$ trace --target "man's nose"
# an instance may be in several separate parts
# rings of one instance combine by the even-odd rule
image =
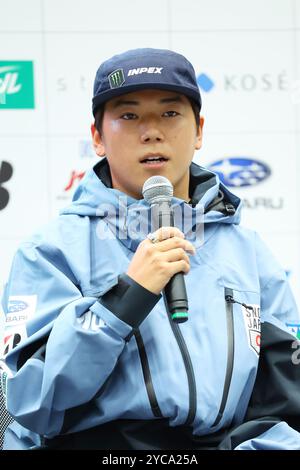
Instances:
[[[163,134],[159,128],[158,126],[153,123],[151,125],[143,126],[142,130],[141,131],[141,141],[144,143],[156,142],[160,142],[164,140],[164,138]]]

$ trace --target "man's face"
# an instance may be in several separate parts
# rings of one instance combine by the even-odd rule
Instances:
[[[174,186],[174,196],[188,200],[189,168],[195,149],[201,148],[203,118],[200,119],[200,125],[197,129],[194,112],[189,101],[184,95],[170,91],[148,89],[126,94],[108,101],[105,106],[101,134],[92,126],[93,141],[96,152],[99,156],[106,155],[109,163],[112,179],[113,187],[137,199],[142,197],[141,191],[144,183],[150,176],[159,175],[167,177]],[[155,157],[161,158],[154,161]]]

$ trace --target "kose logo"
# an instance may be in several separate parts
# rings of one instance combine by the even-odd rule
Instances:
[[[252,186],[267,179],[271,173],[270,167],[266,164],[254,159],[243,157],[228,157],[230,158],[225,158],[212,163],[208,167],[210,170],[219,175],[220,179],[226,186],[233,187],[239,187]]]
[[[197,78],[197,82],[199,87],[204,91],[206,92],[210,92],[214,86],[214,82],[212,80],[207,74],[203,73],[201,73]]]
[[[289,91],[289,80],[286,72],[282,72],[277,74],[266,73],[258,74],[249,73],[239,74],[225,74],[222,79],[221,87],[227,92],[243,91],[247,92],[256,91],[262,91],[266,92],[275,90],[282,91]],[[200,89],[205,92],[210,92],[215,87],[215,83],[213,79],[205,73],[200,73],[197,78],[197,82]]]
[[[6,207],[9,201],[9,192],[3,186],[2,188],[2,184],[6,183],[12,176],[13,172],[13,168],[11,164],[3,160],[1,164],[0,162],[0,211]]]
[[[273,91],[271,90],[287,91],[289,88],[288,78],[286,73],[275,74],[265,73],[256,75],[251,73],[245,73],[247,74],[235,75],[224,75],[224,87],[225,91],[247,91],[245,92],[254,91]]]
[[[0,61],[0,109],[34,109],[34,89],[33,66],[33,61]]]

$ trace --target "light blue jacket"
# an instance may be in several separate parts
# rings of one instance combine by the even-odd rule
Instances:
[[[194,435],[209,435],[226,428],[238,429],[250,421],[256,423],[265,416],[275,416],[278,421],[264,429],[257,427],[257,433],[225,448],[300,449],[300,434],[283,421],[289,416],[297,417],[300,429],[300,373],[292,359],[296,338],[291,334],[299,326],[299,315],[284,272],[257,234],[239,225],[241,206],[240,200],[221,185],[216,175],[192,164],[199,201],[190,209],[195,220],[200,220],[204,209],[204,242],[196,241],[196,255],[190,256],[191,270],[185,277],[189,306],[188,322],[174,326],[168,316],[162,295],[149,298],[150,312],[143,312],[142,322],[131,325],[119,314],[110,310],[101,298],[120,282],[118,276],[125,273],[138,245],[150,230],[136,230],[134,236],[128,236],[128,227],[135,225],[138,209],[147,214],[150,209],[144,200],[135,200],[104,184],[93,169],[88,172],[77,189],[70,207],[66,208],[57,219],[21,245],[13,261],[10,277],[2,299],[3,309],[6,314],[5,354],[10,373],[7,379],[7,408],[16,421],[9,432],[14,434],[14,439],[7,438],[7,447],[16,448],[29,431],[50,438],[65,433],[73,433],[118,419],[137,419],[148,420],[168,418],[170,427],[190,425]],[[115,217],[121,198],[127,203],[124,215]],[[282,372],[276,376],[276,369],[278,346]],[[174,208],[188,206],[181,200],[173,197]],[[281,388],[276,402],[273,381]],[[266,351],[259,361],[260,348],[264,343]],[[213,206],[221,193],[224,201]],[[263,360],[270,365],[260,372]],[[268,399],[273,393],[274,411]],[[131,298],[131,310],[138,310]],[[203,173],[208,179],[203,183]]]

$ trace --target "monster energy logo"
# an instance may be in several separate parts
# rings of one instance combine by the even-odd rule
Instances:
[[[116,88],[121,86],[125,81],[123,70],[124,69],[118,69],[110,74],[108,77],[110,86],[110,88]]]

